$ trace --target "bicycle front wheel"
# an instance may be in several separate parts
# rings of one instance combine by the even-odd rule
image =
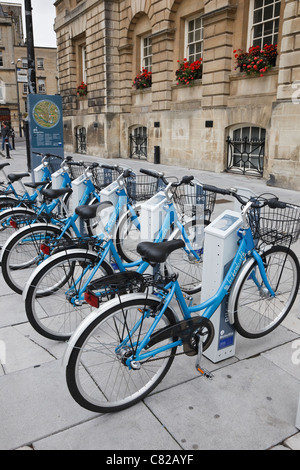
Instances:
[[[269,282],[275,294],[275,298],[271,296],[262,279],[257,262],[253,258],[253,261],[240,280],[236,280],[240,284],[234,304],[234,322],[236,330],[243,336],[249,338],[257,338],[265,336],[272,331],[280,324],[290,311],[295,301],[299,287],[299,277],[300,271],[298,259],[294,252],[285,247],[275,246],[261,255]]]
[[[85,285],[91,276],[92,271],[99,262],[99,258],[96,253],[88,252],[81,250],[73,249],[51,257],[38,268],[26,289],[25,296],[25,310],[29,321],[36,331],[47,338],[59,341],[67,341],[83,319],[92,311],[92,307],[84,301],[84,294],[83,290]],[[104,261],[94,275],[93,280],[113,273],[112,268]]]
[[[133,368],[129,368],[126,362],[128,358],[134,357],[137,344],[141,342],[153,322],[154,312],[159,304],[159,300],[139,298],[135,300],[129,300],[108,309],[85,329],[78,339],[72,350],[66,370],[67,385],[72,396],[79,405],[93,412],[105,413],[119,411],[129,407],[146,397],[161,381],[171,366],[177,347],[172,347],[142,361]],[[160,327],[172,325],[176,322],[174,315],[168,308],[159,323]],[[166,346],[174,340],[170,338],[162,341],[159,346]],[[151,346],[146,352],[151,352]],[[158,348],[157,343],[153,348]]]

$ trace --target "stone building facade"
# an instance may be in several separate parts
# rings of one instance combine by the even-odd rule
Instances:
[[[23,120],[27,115],[27,96],[28,92],[27,81],[27,47],[24,40],[24,30],[22,20],[22,5],[11,2],[0,2],[0,123],[7,121],[14,129],[17,135],[22,130]],[[57,48],[35,47],[36,71],[37,93],[53,95],[58,93],[57,52]]]
[[[57,36],[60,89],[64,105],[65,147],[67,151],[85,152],[103,157],[144,158],[162,163],[218,172],[230,171],[247,173],[268,178],[271,184],[298,189],[300,172],[300,3],[295,0],[73,0],[57,0],[55,28]],[[277,43],[278,55],[275,65],[262,75],[248,76],[236,68],[234,50],[248,50],[250,46]],[[201,58],[202,62],[202,78],[195,80],[192,86],[179,83],[175,72],[185,57],[190,63]],[[133,80],[143,67],[152,72],[152,86],[142,90],[133,88]],[[81,82],[87,83],[87,96],[79,97],[75,91]]]

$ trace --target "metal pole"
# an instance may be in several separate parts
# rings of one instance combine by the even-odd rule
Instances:
[[[36,81],[35,58],[34,45],[33,28],[32,15],[32,11],[31,0],[25,0],[25,12],[26,26],[27,48],[28,70],[28,93],[36,94],[37,90]]]
[[[27,49],[28,73],[28,94],[36,94],[37,89],[36,82],[35,60],[34,45],[33,31],[32,12],[31,0],[25,0],[25,13],[26,27]],[[29,135],[29,122],[27,122],[26,131],[25,133],[26,137],[27,161],[28,171],[31,171],[32,167],[31,162],[31,151]]]
[[[22,133],[21,118],[20,101],[19,87],[18,78],[18,70],[17,65],[20,60],[21,59],[18,59],[15,64],[15,74],[16,78],[17,96],[18,111],[19,129],[19,136],[22,137]]]

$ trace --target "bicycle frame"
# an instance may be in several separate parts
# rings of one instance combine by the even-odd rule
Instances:
[[[129,268],[138,267],[137,272],[143,274],[149,266],[148,262],[142,260],[141,258],[134,262],[124,264],[115,247],[113,240],[109,239],[102,248],[102,253],[98,262],[85,282],[82,286],[78,293],[78,297],[71,300],[74,304],[79,301],[83,301],[85,292],[89,284],[107,256],[110,255],[115,261],[113,268],[117,269],[121,272],[125,272]],[[165,208],[166,214],[162,226],[155,241],[157,243],[163,241],[168,233],[171,225],[174,222],[185,240],[186,245],[184,248],[186,252],[192,253],[196,260],[200,261],[199,254],[193,249],[183,226],[178,219],[177,213],[173,204],[170,200]],[[110,234],[113,230],[118,217],[124,206],[125,196],[127,199],[126,191],[122,187],[117,205],[106,226],[105,231]],[[86,273],[89,268],[87,268],[74,284],[77,284]],[[101,243],[104,238],[104,233],[97,237]],[[131,207],[127,201],[127,208]]]
[[[22,202],[27,201],[34,202],[37,198],[40,192],[39,190],[34,191],[34,192],[31,196],[28,192],[21,181],[20,182],[23,188],[24,192],[21,197],[19,194],[18,194],[14,187],[12,183],[8,181],[8,185],[4,192],[5,193],[0,196],[0,200],[1,200],[1,196],[5,197],[11,193],[12,191],[12,194],[19,202],[18,208],[20,206]],[[43,176],[40,182],[44,182],[49,180],[50,183],[51,179],[51,174],[49,169],[47,165],[43,165]],[[7,179],[5,172],[4,172],[2,168],[2,171],[6,179]]]
[[[201,304],[192,306],[188,306],[177,280],[171,282],[163,288],[169,291],[167,295],[159,293],[157,295],[164,298],[163,306],[160,311],[156,316],[150,329],[137,347],[134,359],[137,362],[142,361],[166,350],[182,345],[182,340],[180,339],[177,341],[145,353],[141,353],[149,341],[151,335],[157,326],[165,312],[169,306],[171,301],[175,295],[184,319],[190,319],[192,314],[200,311],[204,311],[202,316],[209,320],[213,315],[216,310],[225,298],[245,259],[251,254],[257,262],[262,279],[270,294],[270,296],[275,297],[275,294],[268,281],[263,262],[261,257],[258,252],[254,249],[254,245],[251,228],[238,230],[238,235],[240,239],[239,247],[228,271],[221,285],[215,295]],[[133,329],[130,333],[138,329],[145,317],[149,316],[149,312],[145,311]],[[130,340],[129,336],[123,340],[123,341],[116,351]],[[129,358],[126,363],[130,369],[132,358]],[[254,278],[254,282],[258,283]]]

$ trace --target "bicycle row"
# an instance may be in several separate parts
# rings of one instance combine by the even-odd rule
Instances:
[[[131,170],[103,164],[104,170],[117,172],[116,178],[98,192],[97,203],[86,205],[87,199],[76,207],[72,216],[60,218],[58,224],[29,219],[29,224],[13,233],[2,248],[2,273],[8,284],[23,296],[27,317],[33,327],[42,335],[54,340],[68,341],[64,361],[67,384],[72,397],[82,406],[92,411],[101,412],[117,411],[133,405],[155,389],[168,371],[177,354],[194,355],[196,369],[201,375],[212,377],[202,366],[202,355],[212,343],[215,334],[212,317],[224,299],[228,300],[228,320],[240,334],[249,338],[258,338],[272,332],[287,315],[295,301],[299,287],[299,260],[290,247],[299,239],[300,225],[299,206],[280,201],[273,195],[264,195],[258,198],[242,196],[235,191],[201,184],[192,177],[183,177],[179,182],[162,174],[143,170],[137,176]],[[203,251],[205,247],[205,226],[210,223],[217,194],[232,196],[241,206],[241,223],[237,233],[236,253],[220,286],[211,298],[196,304],[192,295],[201,291]],[[91,173],[95,165],[89,165],[80,177],[70,183],[75,203],[91,182]],[[78,229],[78,219],[85,222],[89,236]],[[74,218],[75,238],[66,227]],[[16,220],[10,215],[9,225],[13,227]]]

